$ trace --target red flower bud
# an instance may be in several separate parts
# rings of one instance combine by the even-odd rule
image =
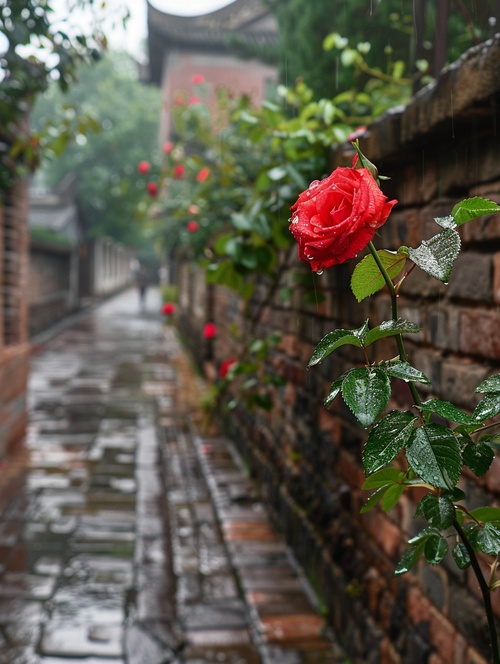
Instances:
[[[192,75],[192,82],[194,85],[198,85],[204,83],[205,79],[203,75],[199,73]]]
[[[177,164],[174,168],[174,176],[176,179],[180,179],[184,176],[185,170],[184,166],[180,164]]]
[[[201,102],[200,98],[198,96],[192,95],[187,103],[191,106],[200,104]]]
[[[199,224],[194,220],[189,220],[186,226],[186,230],[190,233],[194,233],[198,230],[199,226]]]
[[[138,165],[138,172],[141,174],[146,174],[150,171],[151,167],[151,164],[147,161],[141,161]]]
[[[168,141],[164,143],[162,147],[164,153],[166,154],[170,154],[172,151],[174,147],[174,145],[172,142]]]
[[[231,367],[237,362],[236,358],[232,358],[226,360],[221,363],[219,370],[219,375],[221,379],[227,378],[226,377]]]
[[[162,314],[167,315],[167,316],[172,315],[175,311],[175,306],[173,303],[169,302],[163,305],[162,310]]]
[[[148,182],[146,186],[148,192],[150,196],[155,197],[158,195],[158,185],[154,182]]]
[[[196,177],[197,182],[202,183],[209,177],[210,173],[210,169],[208,167],[204,167],[202,168],[201,168]]]
[[[205,324],[203,331],[203,337],[208,340],[212,339],[217,336],[217,330],[216,326],[213,322],[209,322]]]

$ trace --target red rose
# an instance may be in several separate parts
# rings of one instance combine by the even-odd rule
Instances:
[[[184,176],[185,170],[183,165],[179,164],[177,164],[174,168],[174,176],[176,179],[180,179]]]
[[[199,226],[199,224],[194,220],[189,220],[186,226],[186,230],[190,233],[194,233],[198,230]]]
[[[175,306],[173,303],[169,302],[163,305],[162,309],[162,313],[165,315],[172,315],[175,311]]]
[[[158,195],[158,185],[154,182],[148,182],[146,186],[147,190],[150,195],[150,196],[155,197]]]
[[[192,82],[194,85],[198,85],[204,83],[205,80],[203,75],[199,73],[192,75]]]
[[[145,174],[149,172],[151,168],[151,164],[147,161],[141,161],[138,165],[138,172],[141,174]]]
[[[210,173],[210,169],[208,167],[204,167],[202,168],[201,168],[196,177],[197,182],[202,183],[209,177]]]
[[[237,362],[236,358],[232,358],[226,360],[221,363],[219,370],[219,375],[221,379],[227,378],[226,377],[231,367],[232,366]]]
[[[203,331],[203,337],[208,340],[212,339],[217,336],[217,330],[216,326],[213,322],[209,322],[205,324]]]
[[[164,153],[166,154],[170,154],[172,151],[174,147],[174,145],[172,142],[168,141],[164,143],[162,147]]]
[[[372,239],[377,229],[383,225],[397,201],[388,201],[367,168],[356,169],[339,167],[328,177],[320,181],[313,181],[308,189],[300,194],[299,198],[291,208],[292,216],[289,228],[298,244],[299,259],[310,263],[312,270],[317,272],[355,257]]]

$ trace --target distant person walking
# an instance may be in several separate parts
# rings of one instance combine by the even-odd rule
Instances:
[[[146,268],[142,265],[137,272],[136,281],[139,293],[139,301],[141,308],[144,308],[146,299],[146,294],[148,283],[148,274]]]

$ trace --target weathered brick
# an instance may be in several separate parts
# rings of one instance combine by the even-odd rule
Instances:
[[[496,304],[500,304],[500,252],[495,252],[493,259],[493,299]]]
[[[500,360],[500,311],[485,311],[473,309],[466,309],[462,311],[460,318],[460,349],[464,354],[477,356],[487,358],[490,360]]]
[[[493,265],[492,255],[473,252],[468,252],[460,255],[455,262],[449,285],[449,296],[453,299],[480,301],[488,303],[492,301]]]
[[[441,657],[444,664],[455,664],[455,650],[457,631],[451,623],[437,610],[433,607],[430,608],[430,631],[431,643]]]
[[[449,360],[445,360],[442,364],[441,378],[440,397],[455,404],[472,410],[480,399],[480,395],[474,392],[476,388],[490,373],[486,367],[469,361]]]

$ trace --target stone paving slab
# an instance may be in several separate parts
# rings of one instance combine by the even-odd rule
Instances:
[[[149,291],[147,309],[140,309],[136,291],[128,291],[77,317],[38,344],[33,358],[29,393],[30,425],[25,441],[3,461],[0,488],[0,664],[298,664],[340,664],[344,661],[314,604],[312,596],[227,439],[200,436],[193,425],[204,386],[193,371],[172,327],[165,327],[160,317],[159,292]]]

